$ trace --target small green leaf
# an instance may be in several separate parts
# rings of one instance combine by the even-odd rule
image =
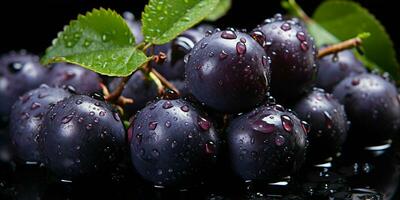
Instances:
[[[168,42],[184,31],[198,23],[210,14],[218,4],[220,0],[150,0],[148,4],[145,8],[142,14],[142,30],[145,37],[145,41],[154,44],[163,44]]]
[[[386,32],[384,28],[375,17],[357,3],[349,1],[324,1],[316,10],[312,18],[325,29],[340,40],[344,40],[356,36],[360,33],[367,32],[371,34],[371,37],[363,41],[363,45],[365,56],[368,60],[378,65],[381,69],[390,73],[396,80],[400,80],[400,67],[397,61],[395,51],[393,47],[393,44],[389,36]]]
[[[95,9],[91,12],[89,12],[85,15],[79,15],[77,20],[71,21],[70,25],[66,26],[63,31],[59,33],[57,39],[53,40],[53,45],[46,50],[46,53],[42,59],[42,63],[47,64],[55,62],[67,62],[80,65],[86,68],[101,74],[112,76],[127,76],[148,60],[147,56],[142,52],[134,49],[135,39],[124,19],[114,11],[102,9]]]
[[[215,21],[222,17],[223,16],[228,12],[230,8],[232,3],[231,0],[220,0],[219,3],[215,9],[207,16],[205,20],[210,21]]]

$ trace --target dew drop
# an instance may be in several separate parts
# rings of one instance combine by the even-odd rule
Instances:
[[[298,32],[297,32],[296,36],[298,39],[298,40],[302,42],[306,40],[306,36],[304,32],[300,31]]]
[[[357,78],[353,78],[351,82],[352,85],[355,86],[359,84],[360,82],[361,81]]]
[[[73,119],[74,116],[71,114],[66,116],[62,119],[61,123],[62,122],[64,124],[68,123],[69,122]]]
[[[287,31],[291,29],[291,25],[290,24],[285,22],[285,23],[282,24],[280,28],[285,31]]]
[[[242,37],[241,39],[240,37],[240,42],[245,43],[246,43],[246,39]]]
[[[166,101],[164,102],[162,107],[165,109],[169,109],[169,108],[173,107],[173,105],[170,101]]]
[[[308,134],[310,131],[310,125],[305,121],[301,121],[302,128],[305,133]]]
[[[222,60],[228,57],[228,53],[226,53],[223,49],[219,55],[219,58]]]
[[[213,154],[215,151],[215,147],[213,142],[211,141],[207,142],[205,145],[205,149],[207,154]]]
[[[285,138],[281,135],[280,135],[276,137],[275,140],[275,144],[278,146],[282,146],[285,142]]]
[[[327,128],[330,129],[331,129],[333,125],[333,121],[331,115],[326,111],[324,111],[325,123]]]
[[[268,60],[267,56],[263,55],[262,58],[262,62],[263,66],[267,66]]]
[[[263,133],[273,133],[275,130],[275,126],[274,124],[270,124],[263,120],[258,120],[253,123],[252,124],[251,126],[253,130]]]
[[[200,47],[202,48],[200,49],[205,49],[203,48],[207,47],[208,43],[204,42],[205,43],[202,43]]]
[[[186,105],[184,105],[179,108],[184,112],[188,112],[189,111],[189,107]]]
[[[101,116],[105,116],[106,113],[104,111],[100,111],[99,114]]]
[[[307,42],[306,41],[302,41],[304,42],[301,42],[300,47],[302,51],[307,51],[309,47]]]
[[[152,150],[152,154],[154,157],[158,157],[160,154],[158,150],[156,149],[154,149]]]
[[[86,130],[91,130],[93,126],[90,122],[89,124],[86,125]]]
[[[158,122],[154,121],[152,122],[151,122],[148,124],[149,130],[155,130],[157,126]]]
[[[210,121],[209,121],[206,119],[200,116],[198,116],[197,122],[200,128],[204,131],[208,131],[210,129],[211,125]]]
[[[265,45],[265,41],[266,39],[264,34],[260,31],[255,31],[251,33],[252,38],[257,41],[260,45],[264,47]]]
[[[116,111],[115,113],[114,111],[113,116],[116,121],[120,121],[120,118],[118,113]]]
[[[171,127],[171,123],[168,119],[165,123],[165,125],[168,129],[169,128]]]
[[[281,115],[282,125],[285,131],[290,132],[291,132],[293,127],[293,123],[290,117],[286,115],[282,115],[282,117]]]
[[[226,30],[221,33],[221,37],[225,39],[236,39],[237,37],[237,36],[234,31],[230,30]]]
[[[242,55],[246,53],[246,45],[244,43],[240,42],[239,41],[236,45],[236,50],[239,55]]]
[[[32,110],[34,110],[40,107],[42,105],[40,103],[34,102],[33,104],[32,102],[31,109]]]
[[[77,99],[75,103],[78,105],[82,104],[83,103],[82,100],[78,99],[78,101]]]

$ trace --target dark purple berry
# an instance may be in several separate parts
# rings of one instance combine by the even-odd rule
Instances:
[[[354,55],[350,50],[346,50],[340,52],[336,54],[328,55],[321,58],[317,61],[319,67],[316,80],[316,86],[320,88],[324,89],[328,92],[332,91],[335,85],[337,85],[340,81],[349,76],[351,76],[367,72],[363,65]]]
[[[302,124],[305,129],[310,131],[308,134],[309,145],[306,159],[312,163],[320,163],[327,161],[331,158],[336,156],[341,150],[341,148],[347,138],[348,124],[347,117],[343,106],[330,94],[325,92],[321,89],[316,88],[296,104],[294,109],[299,118],[306,121]]]
[[[10,137],[15,150],[15,153],[19,160],[25,163],[38,163],[42,162],[40,156],[38,145],[39,132],[42,125],[44,115],[46,114],[48,110],[58,102],[72,95],[66,90],[59,88],[51,88],[46,85],[42,85],[38,88],[30,91],[24,94],[13,106],[10,117]]]
[[[273,18],[275,19],[270,19],[252,31],[251,35],[264,49],[271,62],[271,94],[280,102],[290,104],[299,99],[301,95],[306,93],[311,86],[315,77],[317,70],[316,63],[316,49],[313,40],[305,28],[300,25],[296,20],[283,20],[280,18]]]
[[[88,70],[76,65],[64,63],[59,63],[54,65],[50,68],[50,72],[47,78],[46,83],[50,86],[69,86],[67,85],[73,86],[78,94],[88,94],[101,91],[100,84],[101,80],[99,75],[92,71]]]
[[[199,101],[212,108],[218,111],[232,113],[245,111],[250,109],[263,101],[267,92],[269,84],[269,63],[263,61],[267,58],[261,46],[247,34],[241,32],[228,29],[223,31],[216,32],[197,43],[188,55],[188,61],[186,64],[186,80],[190,91]]]
[[[58,103],[44,116],[43,123],[43,127],[40,133],[39,146],[44,159],[45,165],[59,178],[68,180],[72,180],[83,177],[99,174],[104,175],[116,166],[124,151],[125,139],[125,131],[121,120],[117,113],[113,110],[109,104],[83,95],[74,95]]]
[[[303,127],[302,122],[293,114],[284,110],[282,106],[277,105],[275,106],[264,106],[257,108],[246,114],[242,115],[230,122],[227,131],[227,143],[229,150],[229,154],[234,172],[242,179],[248,181],[277,181],[284,177],[289,175],[298,170],[304,161],[307,141],[306,138],[306,132]]]
[[[399,133],[400,125],[400,99],[399,94],[395,86],[388,81],[377,75],[371,74],[361,74],[352,77],[348,77],[340,82],[333,90],[333,94],[345,107],[348,118],[351,122],[349,133],[349,137],[355,146],[370,145],[379,145],[387,143],[394,135]]]
[[[134,166],[140,175],[146,180],[156,185],[178,187],[187,187],[193,184],[197,184],[207,176],[208,170],[212,170],[215,164],[218,150],[219,142],[218,138],[212,123],[209,119],[199,113],[199,111],[188,102],[180,99],[174,100],[161,100],[151,103],[138,113],[129,129],[128,134],[130,145],[132,161]]]
[[[40,65],[38,57],[34,55],[26,53],[24,50],[19,52],[11,52],[0,57],[0,97],[1,101],[0,110],[0,124],[8,121],[9,114],[10,114],[12,105],[17,101],[19,96],[28,91],[32,89],[36,88],[42,83],[43,83],[46,76],[47,70]]]
[[[141,71],[136,71],[129,80],[125,87],[123,91],[122,96],[133,99],[135,103],[131,104],[127,104],[124,108],[124,112],[129,116],[133,115],[139,110],[143,108],[148,102],[153,100],[157,97],[158,93],[158,89],[156,84],[151,80],[147,79]],[[121,80],[120,78],[116,78],[110,83],[109,88],[112,92],[119,84]]]

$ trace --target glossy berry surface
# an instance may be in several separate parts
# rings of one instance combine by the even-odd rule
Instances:
[[[330,94],[321,89],[313,88],[315,89],[302,99],[295,105],[294,110],[299,118],[308,122],[309,126],[306,128],[310,130],[308,137],[309,144],[307,152],[307,160],[311,163],[320,163],[336,156],[341,150],[341,148],[347,138],[348,124],[347,117],[343,105],[339,103],[337,99]]]
[[[133,164],[139,174],[146,180],[156,185],[176,187],[189,187],[199,183],[207,174],[208,170],[212,170],[215,165],[219,142],[218,138],[212,123],[195,108],[189,103],[180,99],[174,100],[161,100],[151,103],[138,113],[128,132],[128,137],[130,141],[131,156]]]
[[[347,50],[339,52],[335,55],[328,55],[318,59],[317,63],[319,67],[316,80],[316,87],[322,88],[328,92],[331,92],[336,85],[342,80],[347,77],[363,73],[366,73],[366,70],[362,63],[355,57],[351,50]]]
[[[141,71],[136,71],[129,80],[126,85],[122,93],[122,96],[133,99],[135,103],[125,105],[124,110],[125,113],[130,116],[134,114],[139,110],[143,108],[148,102],[153,100],[157,97],[158,93],[158,89],[156,84],[152,81],[147,79]],[[116,78],[109,84],[109,88],[112,92],[119,84],[121,80],[120,78]]]
[[[185,67],[186,73],[186,79],[189,90],[199,101],[209,107],[218,111],[230,113],[241,112],[249,110],[263,101],[268,90],[269,82],[269,65],[267,57],[261,46],[247,34],[234,30],[228,29],[223,31],[216,31],[212,34],[207,36],[197,43],[188,55],[188,59]]]
[[[42,85],[38,88],[30,91],[24,94],[13,106],[10,117],[10,138],[15,150],[15,153],[21,162],[28,163],[40,163],[41,161],[38,144],[38,139],[41,125],[43,121],[43,118],[47,111],[58,102],[70,96],[72,94],[62,88],[51,88],[46,85]]]
[[[45,164],[59,179],[73,180],[77,178],[99,174],[105,174],[116,165],[119,158],[122,155],[125,143],[125,132],[123,124],[118,115],[107,103],[82,95],[75,95],[56,104],[45,116],[43,120],[43,128],[40,133],[39,146],[44,159]]]
[[[347,78],[340,82],[334,89],[333,94],[345,107],[348,118],[351,122],[349,137],[353,141],[352,145],[378,145],[386,143],[393,135],[399,133],[400,125],[400,96],[395,86],[388,81],[377,75],[371,74],[361,74],[356,76]]]
[[[285,111],[283,107],[279,105],[274,106],[265,106],[259,107],[246,114],[242,115],[230,122],[227,131],[227,143],[229,150],[229,156],[231,160],[233,169],[237,176],[246,181],[277,181],[284,177],[289,175],[298,170],[304,161],[307,141],[306,138],[306,130],[303,123],[292,113]]]
[[[185,67],[184,58],[187,53],[189,53],[196,43],[198,42],[204,37],[205,33],[198,29],[193,28],[186,31],[181,34],[172,41],[166,44],[157,46],[154,47],[154,55],[158,55],[161,51],[167,56],[165,61],[161,63],[150,62],[150,66],[152,66],[166,78],[169,80],[183,80],[185,75]]]
[[[50,71],[48,76],[46,82],[49,86],[73,86],[78,94],[88,94],[101,91],[100,84],[101,80],[99,75],[92,71],[88,70],[76,65],[64,63],[59,63],[54,65],[50,69]]]
[[[283,20],[281,15],[277,14],[274,18],[265,20],[265,22],[251,32],[252,37],[257,40],[264,49],[271,62],[271,93],[278,101],[286,104],[290,104],[294,101],[299,99],[301,95],[306,93],[311,86],[315,78],[317,70],[316,59],[316,49],[313,40],[305,28],[301,26],[297,19],[289,20]]]
[[[38,57],[34,55],[26,53],[25,51],[17,52],[11,52],[0,57],[0,97],[1,101],[0,110],[0,124],[7,122],[11,109],[12,105],[17,101],[19,96],[28,91],[37,87],[44,82],[46,75],[47,70],[40,65]]]

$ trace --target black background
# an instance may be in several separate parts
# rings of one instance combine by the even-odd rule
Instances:
[[[79,13],[84,13],[92,9],[101,7],[114,9],[121,13],[124,11],[132,11],[138,18],[147,0],[11,0],[0,0],[0,53],[15,50],[23,49],[40,54],[51,44],[51,40],[56,37],[57,33],[73,18],[74,20]],[[280,0],[233,0],[233,6],[229,13],[215,24],[221,28],[228,27],[246,28],[251,29],[264,19],[272,16],[277,12],[284,12],[280,5]],[[396,18],[396,6],[387,1],[379,0],[360,0],[359,2],[366,7],[381,21],[388,31],[394,41],[398,53],[400,45],[399,31],[395,22]],[[311,14],[321,1],[319,0],[298,0],[298,3],[305,9],[307,13]]]

